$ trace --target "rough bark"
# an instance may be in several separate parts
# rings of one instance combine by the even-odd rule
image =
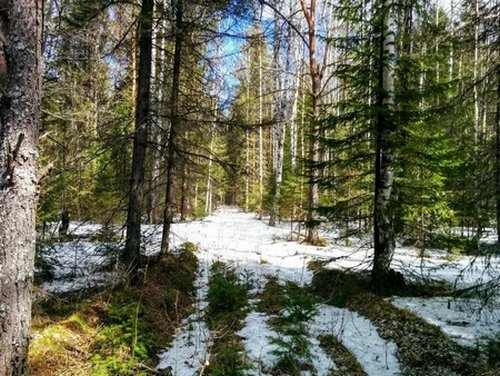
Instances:
[[[135,123],[135,127],[133,147],[132,165],[127,220],[127,230],[125,248],[122,257],[122,261],[127,269],[130,283],[134,285],[141,283],[140,271],[141,265],[141,223],[142,205],[144,193],[144,165],[150,122],[150,82],[152,58],[152,36],[153,0],[143,0],[138,24],[139,50]]]
[[[390,268],[395,248],[394,231],[390,208],[393,199],[392,192],[394,180],[394,167],[395,159],[393,147],[394,138],[396,131],[396,126],[392,115],[394,103],[395,45],[395,23],[392,14],[393,0],[384,0],[382,5],[383,19],[383,24],[380,51],[380,57],[378,101],[379,112],[378,113],[376,135],[376,161],[374,221],[374,263],[372,273],[372,284],[377,289],[382,288],[387,285],[392,274]]]
[[[15,376],[27,374],[27,358],[31,317],[31,305],[35,247],[35,214],[38,196],[38,132],[40,124],[41,74],[42,1],[22,0],[3,2],[0,16],[6,21],[5,57],[7,56],[5,90],[1,95],[0,110],[0,353],[0,375]]]
[[[173,221],[174,211],[174,191],[175,169],[176,159],[177,135],[180,122],[179,115],[180,82],[181,64],[181,55],[183,44],[183,0],[175,0],[172,4],[175,8],[175,41],[172,80],[171,109],[171,123],[168,144],[167,171],[167,178],[163,229],[161,249],[161,254],[166,254],[169,249],[170,228]]]
[[[497,232],[497,240],[500,244],[500,66],[497,69],[497,97],[496,108],[495,125],[496,157],[495,181],[496,185],[496,210]]]

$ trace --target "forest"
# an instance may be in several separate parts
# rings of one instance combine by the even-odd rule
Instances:
[[[276,376],[500,375],[500,0],[0,0],[0,376],[36,375]]]

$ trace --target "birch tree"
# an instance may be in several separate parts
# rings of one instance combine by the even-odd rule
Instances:
[[[372,273],[372,283],[377,288],[382,288],[389,282],[390,268],[395,248],[394,229],[390,210],[390,206],[393,199],[392,192],[394,181],[394,168],[395,164],[394,143],[397,127],[393,117],[394,97],[395,59],[396,54],[395,45],[395,22],[393,14],[393,0],[384,0],[381,9],[383,20],[381,35],[378,90],[378,99],[379,111],[377,116],[376,137],[375,189],[374,220],[374,261]]]

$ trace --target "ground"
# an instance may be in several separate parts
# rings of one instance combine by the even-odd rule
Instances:
[[[170,344],[160,353],[156,373],[183,376],[203,374],[224,375],[368,375],[495,374],[495,364],[487,364],[489,343],[500,333],[499,310],[495,302],[484,309],[481,299],[473,298],[405,296],[379,297],[362,288],[364,273],[370,266],[371,252],[365,239],[351,239],[348,246],[336,244],[335,232],[323,232],[327,246],[317,247],[290,240],[290,223],[272,229],[254,214],[231,208],[223,208],[203,220],[174,224],[171,243],[177,247],[186,242],[197,245],[198,271],[194,284],[196,293],[192,313],[181,321]],[[43,285],[44,291],[53,294],[109,283],[114,272],[109,267],[89,270],[97,264],[114,265],[116,256],[106,242],[97,244],[88,239],[89,235],[104,232],[98,225],[81,225],[72,228],[73,233],[83,238],[76,241],[56,244],[52,248],[52,257],[60,262],[53,272],[54,279]],[[438,280],[462,289],[500,276],[500,264],[496,258],[485,260],[455,255],[452,259],[445,252],[430,251],[422,258],[419,250],[398,246],[393,266],[410,282]],[[145,252],[151,255],[158,251],[162,226],[144,226]],[[340,290],[331,278],[346,278],[350,273],[361,279],[353,281],[356,291],[347,293],[340,299],[332,299]],[[220,308],[217,320],[214,315],[217,293],[221,293],[224,301],[239,295],[242,303]]]

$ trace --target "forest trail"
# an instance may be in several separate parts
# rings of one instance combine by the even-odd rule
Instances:
[[[414,296],[385,298],[371,294],[366,273],[349,273],[369,271],[371,250],[368,237],[346,239],[335,239],[341,233],[334,229],[322,232],[326,245],[319,247],[290,240],[290,223],[284,223],[277,227],[270,227],[254,213],[247,213],[235,208],[222,207],[209,217],[197,220],[176,223],[171,227],[172,257],[182,261],[183,253],[192,248],[198,261],[198,272],[193,276],[195,296],[192,309],[182,321],[174,301],[168,306],[177,314],[168,336],[176,333],[169,345],[158,353],[165,341],[151,353],[151,362],[162,375],[188,376],[201,375],[326,375],[330,376],[441,375],[484,375],[483,359],[473,352],[482,347],[487,350],[488,341],[500,332],[500,310],[497,306],[490,311],[480,310],[482,301],[478,299],[460,299],[449,296]],[[111,281],[119,281],[119,272],[101,265],[116,265],[114,257],[121,244],[96,241],[100,235],[119,229],[75,222],[70,225],[70,238],[52,244],[44,251],[45,261],[53,265],[53,278],[42,285],[49,294],[79,293],[96,287],[107,288]],[[429,251],[425,258],[420,257],[418,249],[398,246],[393,264],[409,281],[424,283],[429,293],[433,290],[432,280],[467,286],[492,278],[500,272],[500,261],[497,257],[482,261],[471,256],[458,256],[452,261],[441,251]],[[162,225],[142,225],[146,253],[153,255],[159,251]],[[291,373],[283,365],[284,361],[300,363],[303,367]],[[169,310],[162,305],[159,309],[163,316]],[[313,261],[326,261],[324,269]],[[186,247],[185,242],[195,243],[196,247]],[[167,315],[161,319],[172,322]]]
[[[214,261],[222,261],[234,267],[239,279],[250,286],[250,304],[241,329],[235,334],[241,338],[246,354],[253,367],[245,373],[251,375],[267,375],[278,361],[275,351],[279,348],[271,339],[280,337],[268,322],[274,317],[258,310],[259,296],[265,286],[269,276],[274,276],[283,284],[290,281],[302,286],[309,284],[313,274],[307,267],[308,261],[327,257],[328,249],[287,241],[289,228],[272,228],[256,218],[255,214],[244,213],[235,209],[223,208],[213,215],[201,221],[177,224],[174,228],[174,242],[179,244],[187,240],[199,244],[198,257],[201,263],[196,284],[197,288],[196,312],[184,320],[170,348],[160,354],[159,369],[170,369],[173,375],[184,376],[202,374],[209,361],[213,338],[218,334],[210,331],[204,321],[207,305],[207,295],[210,267]],[[335,336],[354,356],[368,375],[395,375],[400,373],[395,343],[381,339],[376,328],[365,318],[347,309],[317,304],[315,313],[306,323],[306,327],[313,369],[303,374],[325,375],[338,368],[334,361],[319,344],[321,336]]]

